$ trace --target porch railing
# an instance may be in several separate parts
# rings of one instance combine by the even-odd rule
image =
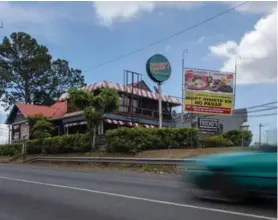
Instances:
[[[158,111],[151,109],[144,108],[138,107],[133,107],[133,115],[136,116],[143,116],[152,119],[158,119],[159,117]],[[130,106],[126,105],[120,105],[120,111],[119,109],[118,113],[125,114],[132,114],[132,108]],[[169,112],[165,112],[164,110],[163,115],[163,120],[171,120],[171,114]]]

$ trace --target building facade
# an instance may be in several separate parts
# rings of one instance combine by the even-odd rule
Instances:
[[[232,115],[231,116],[221,115],[213,115],[197,114],[193,114],[189,113],[185,114],[183,120],[181,118],[181,114],[177,114],[175,117],[176,127],[194,127],[198,128],[200,133],[204,135],[202,136],[210,135],[213,133],[225,133],[231,130],[241,130],[242,126],[246,126],[246,124],[248,120],[248,112],[246,108],[242,108],[244,109],[238,109],[234,110]],[[208,121],[207,125],[205,126],[203,131],[200,126],[202,126],[200,123],[201,119],[202,120]],[[211,121],[211,125],[208,124]]]
[[[109,114],[105,114],[97,129],[97,135],[103,135],[107,130],[122,127],[136,127],[140,126],[147,127],[158,127],[158,93],[151,91],[144,81],[142,81],[132,84],[126,85],[105,81],[94,83],[82,88],[83,89],[91,92],[98,93],[101,88],[113,88],[118,92],[120,99],[120,107],[119,111]],[[47,117],[52,121],[55,128],[55,135],[62,135],[78,133],[85,133],[87,129],[86,123],[83,112],[70,109],[68,105],[69,94],[65,93],[60,96],[54,105],[50,106],[46,106],[30,105],[18,103],[13,107],[6,121],[9,126],[10,136],[10,142],[21,142],[26,139],[29,139],[29,127],[27,121],[28,116],[41,115]],[[180,99],[162,94],[162,101],[163,127],[175,127],[176,125],[171,116],[172,109],[181,105]]]

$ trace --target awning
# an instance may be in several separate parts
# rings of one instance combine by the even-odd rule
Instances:
[[[110,119],[106,119],[103,121],[109,124],[123,125],[124,125],[124,122],[116,120]]]
[[[114,124],[122,126],[138,127],[141,126],[148,128],[153,128],[156,126],[146,124],[142,124],[129,122],[117,120],[111,119],[104,119],[104,122],[110,124]]]
[[[146,124],[144,124],[144,127],[149,128],[155,128],[155,126]]]
[[[85,121],[80,121],[82,122],[77,122],[65,124],[64,128],[65,127],[71,127],[80,125],[84,125],[88,123]]]

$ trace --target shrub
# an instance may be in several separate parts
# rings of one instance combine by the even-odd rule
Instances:
[[[166,149],[170,147],[179,147],[183,146],[188,147],[196,147],[198,144],[198,130],[194,129],[184,128],[168,128],[154,129],[137,127],[135,128],[121,128],[112,130],[108,130],[105,135],[105,140],[107,147],[108,151],[114,152],[118,152],[137,153],[141,151],[155,149]]]
[[[0,156],[13,156],[21,152],[22,146],[23,145],[17,144],[3,144],[5,145],[0,145]]]
[[[249,146],[252,140],[252,136],[253,136],[251,131],[245,131],[235,130],[231,130],[224,134],[224,137],[230,141],[231,141],[233,147],[234,146],[241,146],[242,142],[242,138],[243,138],[243,142],[244,146]]]
[[[86,134],[75,134],[73,135],[69,135],[61,136],[50,138],[46,138],[42,140],[37,139],[31,140],[27,142],[27,148],[28,154],[36,154],[41,153],[41,150],[44,145],[45,151],[45,153],[49,154],[64,153],[81,153],[90,151],[91,148],[89,144],[89,136]]]
[[[211,136],[204,139],[204,143],[205,147],[226,147],[231,146],[232,143],[227,139],[225,138],[221,135],[214,135],[216,136]]]

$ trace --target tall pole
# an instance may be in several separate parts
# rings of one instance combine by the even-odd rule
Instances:
[[[159,128],[162,128],[162,115],[163,117],[162,112],[162,94],[161,87],[161,83],[158,83],[159,98]]]
[[[181,122],[183,126],[184,122],[184,115],[185,103],[185,99],[184,94],[185,96],[184,92],[185,94],[185,85],[184,70],[184,57],[186,52],[186,54],[188,53],[187,49],[184,49],[182,55],[182,75],[181,73],[182,78],[181,83],[182,81],[182,109]]]
[[[266,144],[268,144],[268,136],[269,130],[266,130]]]
[[[3,28],[3,22],[0,23],[0,28]]]
[[[259,148],[261,145],[261,129],[263,126],[260,122],[259,127]]]
[[[233,105],[233,111],[234,113],[236,98],[236,90],[237,84],[236,86],[237,78],[237,67],[238,63],[237,65],[238,59],[242,59],[241,58],[238,54],[235,59],[235,68],[234,83],[234,89],[233,102],[234,100]]]

